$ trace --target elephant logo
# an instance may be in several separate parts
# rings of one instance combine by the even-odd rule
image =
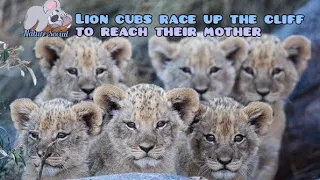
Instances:
[[[38,32],[47,32],[51,31],[56,32],[64,32],[68,30],[70,28],[72,20],[72,16],[61,9],[59,0],[47,0],[43,6],[33,6],[29,8],[25,16],[24,25],[24,29],[29,30],[34,30]]]

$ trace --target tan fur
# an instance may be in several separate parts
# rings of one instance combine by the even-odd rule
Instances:
[[[106,118],[109,120],[102,133],[99,137],[90,151],[91,154],[89,158],[90,164],[90,170],[93,175],[120,173],[137,172],[172,173],[176,173],[175,165],[177,146],[177,141],[181,133],[192,120],[199,107],[199,98],[196,92],[191,89],[176,89],[166,92],[161,88],[157,86],[148,84],[140,84],[130,88],[125,91],[115,86],[107,85],[98,88],[94,94],[94,102],[100,106],[106,113]],[[134,123],[133,128],[128,125]],[[159,123],[165,123],[161,127]],[[142,148],[150,149],[146,151]]]
[[[118,64],[123,64],[123,61],[129,60],[132,55],[131,45],[129,41],[124,38],[118,37],[114,37],[116,38],[112,38],[109,40],[104,42],[103,45],[111,54],[113,58],[114,59],[120,61]]]
[[[56,98],[63,98],[73,102],[77,102],[88,99],[92,99],[92,95],[95,88],[103,84],[116,84],[125,87],[123,83],[123,76],[122,72],[125,68],[132,55],[130,42],[124,38],[112,38],[109,40],[103,42],[96,38],[92,37],[80,37],[74,36],[69,38],[65,41],[60,38],[51,38],[45,37],[38,40],[35,46],[35,55],[39,60],[43,73],[47,80],[47,83],[44,89],[36,98],[36,102],[42,102]]]
[[[235,82],[236,70],[247,56],[248,46],[246,42],[243,38],[233,37],[228,38],[220,43],[215,38],[204,37],[200,35],[198,37],[184,38],[178,42],[170,42],[163,37],[152,37],[149,41],[149,54],[152,64],[156,71],[158,77],[163,81],[166,90],[178,87],[182,87],[193,88],[199,93],[201,98],[207,100],[217,95],[229,95]]]
[[[259,153],[260,159],[258,175],[256,175],[257,179],[262,179],[269,180],[273,179],[276,173],[278,165],[278,159],[279,151],[281,146],[282,136],[285,129],[286,120],[283,105],[284,101],[293,90],[296,84],[304,71],[311,56],[311,44],[309,40],[302,36],[292,35],[281,42],[277,37],[270,35],[264,35],[261,37],[247,39],[250,46],[249,54],[247,60],[243,63],[233,90],[232,97],[244,104],[254,101],[263,101],[269,103],[274,110],[274,121],[269,132],[264,139]]]
[[[125,69],[123,71],[122,69],[124,79],[124,83],[129,87],[139,84],[145,83],[152,84],[152,83],[154,79],[154,69],[149,67],[149,64],[139,62],[132,59],[133,60],[129,61]]]
[[[22,179],[28,180],[37,178],[39,173],[40,166],[42,159],[45,163],[42,173],[42,180],[53,180],[75,178],[89,176],[89,170],[86,164],[86,160],[89,150],[88,142],[91,137],[100,133],[102,121],[102,113],[99,107],[92,103],[86,102],[82,102],[72,106],[72,103],[62,99],[56,99],[48,101],[42,104],[38,105],[29,99],[17,99],[10,106],[11,116],[15,126],[19,133],[19,142],[22,143],[25,155],[26,168],[23,174]],[[62,133],[66,133],[66,137],[58,137]]]
[[[257,153],[260,145],[261,139],[266,133],[273,120],[271,107],[265,103],[259,102],[254,102],[244,107],[239,103],[230,98],[223,97],[219,98],[215,98],[206,104],[201,106],[199,113],[189,128],[190,130],[187,136],[187,142],[188,146],[181,144],[179,161],[177,165],[179,174],[190,176],[202,176],[209,179],[216,179],[251,180],[255,179],[254,175],[258,161]],[[215,139],[211,141],[207,139],[207,135],[213,135]],[[238,142],[234,140],[238,135],[244,138]]]

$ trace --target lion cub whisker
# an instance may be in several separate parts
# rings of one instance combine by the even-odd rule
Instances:
[[[219,42],[217,39],[209,37],[205,37],[200,33],[198,33],[197,37],[187,37],[182,39],[178,42],[173,42],[169,41],[164,37],[160,37],[154,36],[149,39],[149,55],[153,66],[159,79],[163,82],[165,89],[169,90],[173,88],[192,88],[198,92],[201,100],[209,100],[215,96],[225,96],[230,95],[236,79],[236,75],[242,63],[246,58],[248,53],[248,45],[244,38],[236,37],[230,37]]]
[[[296,84],[307,67],[308,62],[311,57],[311,41],[304,36],[292,35],[281,41],[277,36],[265,34],[260,37],[251,37],[246,39],[249,45],[250,50],[247,58],[242,64],[237,76],[237,80],[233,89],[231,96],[244,105],[254,101],[260,101],[265,102],[271,105],[274,111],[274,121],[267,136],[264,137],[258,153],[259,155],[259,170],[255,173],[256,179],[272,180],[277,172],[279,155],[282,139],[286,124],[286,119],[284,109],[284,104],[287,100],[289,95],[294,89]]]
[[[105,129],[96,141],[97,146],[92,146],[89,158],[89,166],[92,175],[135,172],[166,173],[176,173],[175,164],[177,153],[177,147],[178,141],[183,133],[185,125],[189,124],[197,112],[199,104],[199,99],[198,95],[194,90],[186,88],[174,89],[167,92],[161,88],[157,86],[149,84],[138,84],[126,90],[126,91],[118,87],[111,85],[105,85],[97,88],[94,94],[94,102],[110,116],[103,121],[107,122]],[[117,113],[113,113],[116,107]]]
[[[86,163],[89,150],[89,139],[99,134],[101,130],[102,120],[102,110],[96,105],[89,102],[83,102],[73,105],[73,103],[63,99],[55,99],[38,104],[29,99],[16,99],[10,106],[11,116],[15,127],[19,133],[19,142],[22,142],[26,164],[26,168],[22,177],[23,180],[36,179],[49,180],[62,179],[77,178],[89,176],[89,170]]]
[[[73,36],[64,40],[58,37],[43,37],[38,40],[35,45],[35,55],[39,62],[43,75],[47,78],[47,83],[43,90],[35,99],[38,104],[55,98],[63,98],[75,103],[85,100],[92,100],[92,96],[95,89],[102,84],[112,84],[127,87],[123,82],[125,80],[123,76],[132,55],[131,45],[128,39],[120,37],[112,38],[108,40],[102,41],[95,37],[84,37]]]
[[[255,168],[258,161],[257,155],[261,139],[268,131],[268,128],[273,121],[273,112],[271,108],[268,104],[260,102],[252,102],[245,107],[231,98],[223,97],[216,97],[209,101],[202,103],[196,116],[197,122],[189,124],[192,126],[186,135],[187,149],[184,143],[179,148],[179,158],[176,164],[178,173],[187,176],[202,176],[209,179],[254,179]]]

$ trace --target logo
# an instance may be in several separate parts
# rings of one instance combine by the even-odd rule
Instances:
[[[24,37],[45,37],[43,36],[52,37],[68,37],[68,30],[71,26],[72,16],[61,9],[59,0],[47,0],[43,6],[33,6],[28,9],[25,16],[24,25],[24,34],[23,32]]]

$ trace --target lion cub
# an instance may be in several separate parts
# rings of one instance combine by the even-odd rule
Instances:
[[[98,88],[94,94],[94,102],[100,106],[106,113],[106,118],[110,120],[95,143],[98,146],[93,146],[89,157],[90,167],[90,172],[95,175],[118,173],[137,172],[172,173],[176,173],[175,165],[177,149],[177,142],[181,133],[193,119],[199,107],[199,99],[198,95],[194,90],[186,88],[184,89],[174,89],[166,92],[161,88],[157,86],[149,84],[140,84],[130,88],[125,91],[115,86],[107,85]]]
[[[125,87],[125,85],[121,82],[124,81],[122,71],[124,71],[132,55],[131,44],[127,39],[119,37],[113,38],[102,42],[102,41],[94,37],[83,37],[72,36],[65,40],[57,37],[45,37],[41,38],[36,42],[35,49],[35,54],[39,61],[43,73],[46,78],[47,83],[43,90],[36,98],[36,102],[42,102],[56,98],[63,98],[73,102],[79,102],[83,100],[88,100],[92,99],[95,88],[103,84],[117,84]]]
[[[239,103],[230,98],[223,97],[219,98],[214,98],[205,105],[201,105],[199,113],[191,125],[187,134],[188,148],[185,144],[180,147],[181,151],[178,166],[178,172],[187,176],[202,176],[209,179],[225,179],[248,180],[252,179],[258,160],[257,152],[259,148],[261,137],[267,133],[268,127],[273,122],[272,114],[272,110],[270,106],[261,102],[253,102],[244,107]]]
[[[247,38],[250,45],[250,51],[248,57],[244,62],[238,76],[232,95],[236,100],[244,104],[247,104],[253,101],[262,101],[270,104],[274,111],[274,121],[267,135],[264,139],[259,151],[260,161],[258,174],[256,175],[257,179],[261,179],[272,180],[277,172],[279,151],[281,146],[282,136],[284,132],[286,124],[286,119],[283,105],[289,95],[294,89],[296,84],[307,66],[308,61],[311,57],[311,44],[309,40],[302,36],[293,35],[282,41],[276,37],[271,35],[263,35],[262,37],[252,38]]]
[[[230,94],[236,78],[236,72],[242,61],[246,59],[248,51],[248,45],[244,38],[234,37],[227,38],[223,41],[219,42],[214,38],[204,37],[199,34],[198,37],[192,37],[184,38],[179,42],[169,42],[166,38],[153,36],[149,41],[149,54],[152,64],[156,71],[157,75],[164,84],[165,89],[169,90],[173,88],[182,87],[193,88],[198,92],[202,100],[208,100],[214,96],[226,95]]]
[[[26,168],[24,173],[22,179],[28,180],[33,179],[52,180],[83,177],[89,175],[89,170],[86,164],[86,158],[89,151],[89,147],[88,142],[90,137],[100,133],[100,127],[102,123],[102,112],[99,107],[92,103],[84,102],[74,105],[72,103],[62,99],[56,99],[48,101],[42,104],[38,105],[29,99],[17,99],[10,105],[11,115],[15,127],[19,133],[19,140],[23,145],[26,161]]]

